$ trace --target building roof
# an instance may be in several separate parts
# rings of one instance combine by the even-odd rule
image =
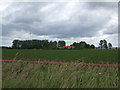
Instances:
[[[62,46],[65,47],[75,47],[73,46]]]

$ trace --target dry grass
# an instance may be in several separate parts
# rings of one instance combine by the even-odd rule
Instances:
[[[86,66],[82,65],[78,66],[74,65],[67,65],[43,64],[39,64],[21,63],[4,63],[3,66],[3,88],[118,88],[118,67],[110,66]]]

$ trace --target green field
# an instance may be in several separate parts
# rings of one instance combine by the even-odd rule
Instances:
[[[3,84],[2,82],[3,88],[118,88],[119,85],[118,84],[119,79],[118,76],[118,67],[116,66],[96,66],[72,65],[68,65],[62,64],[64,65],[54,64],[41,64],[23,63],[13,62],[7,63],[9,62],[3,62],[3,72],[2,76]],[[19,50],[5,49],[2,51],[2,55],[4,60],[8,59],[13,60],[33,60],[37,61],[38,60],[45,61],[49,61],[68,62],[80,62],[99,63],[117,63],[118,61],[118,50]]]
[[[13,49],[7,50],[8,49],[2,51],[2,57],[5,61],[6,59],[9,60],[14,60],[12,59],[19,60],[34,60],[47,61],[51,61],[66,62],[82,62],[80,61],[84,62],[99,63],[109,62],[110,63],[114,63],[118,62],[118,50],[88,50],[90,49],[86,50],[81,50],[83,49],[79,50],[11,50]]]

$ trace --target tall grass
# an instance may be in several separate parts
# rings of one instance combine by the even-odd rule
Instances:
[[[78,65],[80,66],[72,65],[64,65],[46,64],[39,64],[21,63],[16,63],[12,62],[14,63],[3,63],[3,88],[118,88],[118,77],[117,75],[118,71],[118,67],[112,66],[88,66]]]

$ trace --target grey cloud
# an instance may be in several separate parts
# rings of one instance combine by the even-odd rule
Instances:
[[[86,7],[93,10],[98,9],[105,9],[110,10],[114,9],[114,10],[118,7],[118,3],[114,2],[90,2],[86,4]]]
[[[108,29],[107,27],[107,30],[102,33],[106,34],[117,34],[118,33],[118,29],[117,25],[115,26],[111,25]]]
[[[117,4],[113,3],[84,3],[83,7],[82,5],[81,7],[81,3],[77,4],[74,9],[68,12],[69,8],[69,6],[66,10],[66,7],[67,3],[43,3],[39,2],[41,3],[14,3],[6,9],[5,14],[5,15],[3,18],[3,22],[2,28],[3,26],[3,31],[2,33],[4,37],[7,36],[11,36],[11,34],[15,31],[22,31],[22,30],[26,32],[32,33],[36,35],[47,35],[49,36],[54,35],[51,37],[61,39],[65,38],[69,38],[74,37],[72,38],[81,37],[94,37],[98,31],[99,30],[101,30],[107,23],[111,18],[110,14],[105,12],[100,13],[99,10],[101,8],[106,9],[108,13],[112,8],[116,7],[115,5]],[[116,26],[112,26],[107,28],[110,29],[110,33],[109,31],[103,32],[109,34],[115,33]],[[48,8],[48,10],[41,11],[43,8],[51,5],[54,4],[53,7]],[[69,19],[65,19],[64,21],[64,14],[67,18]],[[117,10],[115,8],[114,10],[115,14]],[[9,21],[8,22],[10,23],[4,23],[5,22]],[[59,16],[62,15],[63,13],[63,16]],[[64,11],[65,9],[66,11],[66,12]],[[108,11],[107,9],[108,7]],[[69,13],[66,13],[67,12]],[[50,20],[52,21],[49,21]]]

